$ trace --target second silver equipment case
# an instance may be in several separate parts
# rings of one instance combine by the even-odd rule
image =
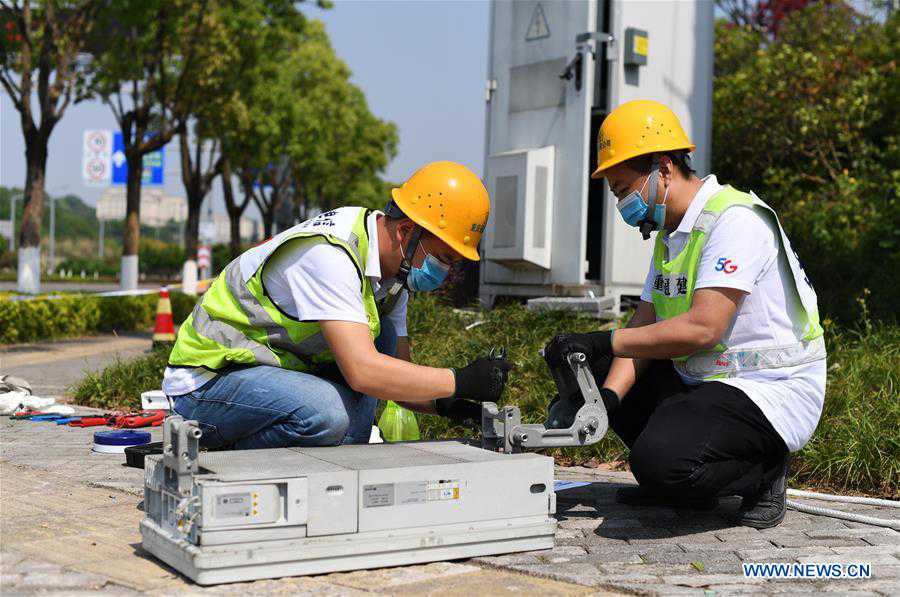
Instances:
[[[164,424],[164,455],[145,458],[145,519],[141,522],[142,544],[150,553],[200,584],[210,584],[418,563],[522,551],[552,548],[556,524],[552,458],[534,454],[501,454],[453,441],[198,453],[199,428],[196,423],[171,415]]]

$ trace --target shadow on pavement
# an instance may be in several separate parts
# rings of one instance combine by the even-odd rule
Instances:
[[[592,532],[601,537],[616,539],[658,539],[672,537],[682,537],[730,528],[734,526],[727,518],[740,506],[740,498],[721,498],[718,507],[710,511],[702,511],[685,508],[631,506],[617,503],[615,497],[617,490],[634,484],[608,482],[594,482],[588,485],[557,492],[557,516],[558,521],[596,519],[597,525]]]

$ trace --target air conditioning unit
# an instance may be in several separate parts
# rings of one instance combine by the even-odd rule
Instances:
[[[551,264],[553,191],[555,150],[554,145],[535,149],[516,150],[488,156],[488,187],[493,205],[487,241],[484,248],[486,258],[508,267],[534,269],[549,269]]]

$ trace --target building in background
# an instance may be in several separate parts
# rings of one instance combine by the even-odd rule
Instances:
[[[162,227],[173,221],[179,223],[185,222],[187,218],[187,205],[186,198],[166,195],[158,188],[141,188],[140,223],[147,226],[156,227]],[[100,221],[123,220],[126,213],[126,187],[115,186],[106,189],[96,204],[96,216]]]
[[[184,197],[166,195],[160,188],[141,188],[140,224],[152,227],[163,227],[173,222],[182,225],[187,221],[187,203]],[[125,187],[114,186],[106,189],[96,204],[96,215],[101,224],[105,221],[124,219],[126,211]],[[213,244],[226,243],[230,241],[230,224],[227,214],[219,213],[211,214],[207,213],[201,222],[201,229],[212,231],[211,240]],[[242,242],[255,242],[262,237],[262,223],[250,218],[242,217],[240,221],[240,233]]]
[[[213,244],[224,244],[230,242],[230,221],[227,214],[221,213],[212,213],[212,240]],[[254,219],[242,217],[240,221],[240,235],[242,242],[256,242],[262,239],[263,231],[262,223]]]

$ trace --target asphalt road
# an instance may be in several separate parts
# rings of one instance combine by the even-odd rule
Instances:
[[[0,347],[0,374],[9,374],[22,378],[31,383],[35,395],[61,397],[65,395],[66,389],[81,379],[87,371],[98,371],[118,359],[125,360],[149,351],[152,342],[150,333],[134,333],[125,335],[110,335],[61,341]]]
[[[102,282],[80,281],[68,282],[43,282],[41,285],[41,292],[58,292],[62,291],[71,292],[75,291],[92,292],[100,292],[118,290],[120,289],[119,284],[114,282]],[[14,281],[0,281],[0,292],[15,292],[18,284]],[[144,283],[139,285],[140,288],[156,288],[160,287],[160,283]]]

